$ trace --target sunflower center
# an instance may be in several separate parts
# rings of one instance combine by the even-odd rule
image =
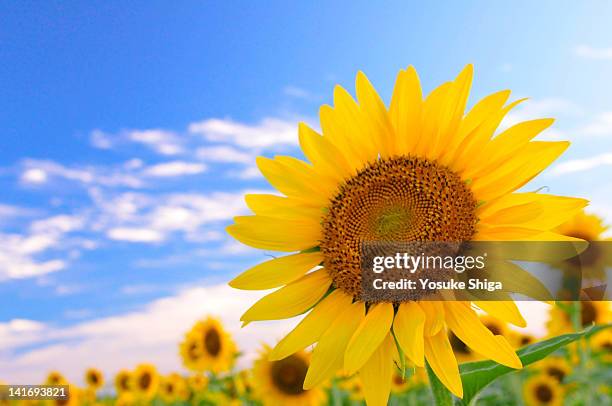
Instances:
[[[547,374],[550,376],[554,377],[558,382],[562,382],[565,375],[565,372],[559,368],[552,366],[554,367],[549,367],[547,370]]]
[[[92,372],[89,376],[89,381],[94,385],[98,383],[98,378],[97,374],[93,373]]]
[[[553,397],[553,393],[550,387],[546,385],[542,384],[543,385],[538,385],[535,389],[535,395],[538,400],[543,403],[546,403],[551,401]]]
[[[446,167],[425,159],[409,156],[376,160],[367,166],[342,185],[330,204],[323,220],[323,236],[320,247],[324,257],[325,266],[334,282],[334,286],[355,297],[361,293],[361,243],[378,241],[399,242],[468,241],[475,235],[477,203],[471,191],[459,176]]]
[[[490,323],[488,323],[484,326],[494,335],[500,335],[502,334],[502,330],[497,325]]]
[[[215,329],[211,329],[206,332],[204,339],[204,345],[207,351],[211,356],[216,357],[220,353],[221,349],[221,338],[218,331]]]
[[[142,374],[139,379],[139,384],[140,388],[144,390],[148,389],[151,383],[152,379],[150,373],[146,372]]]
[[[127,376],[123,376],[120,378],[119,385],[123,390],[128,390],[129,388],[129,379]]]
[[[272,381],[276,388],[288,395],[298,395],[304,392],[303,386],[308,368],[307,362],[299,356],[293,355],[289,357],[275,362],[271,365],[271,373]]]

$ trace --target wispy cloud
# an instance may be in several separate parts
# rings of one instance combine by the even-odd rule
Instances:
[[[571,160],[561,163],[551,169],[551,173],[554,175],[560,175],[591,170],[603,166],[612,165],[612,153],[605,153],[587,158]]]
[[[161,177],[172,177],[190,175],[194,175],[202,173],[206,170],[206,166],[202,163],[198,163],[179,161],[173,161],[169,162],[166,162],[154,165],[147,168],[143,172],[144,176]]]
[[[612,60],[612,47],[602,47],[598,48],[587,45],[580,45],[574,48],[574,53],[578,56],[589,59],[602,60]]]
[[[228,143],[246,148],[269,147],[279,145],[297,145],[297,126],[295,120],[287,120],[275,118],[265,118],[256,124],[249,124],[243,123],[229,119],[221,119],[214,118],[192,123],[188,127],[190,133],[202,135],[208,141]]]
[[[122,145],[133,143],[140,144],[160,154],[169,156],[178,155],[184,152],[184,139],[178,134],[172,131],[161,129],[146,129],[124,130],[116,134],[107,133],[97,128],[90,133],[90,142],[92,146],[101,149],[110,149]]]
[[[0,281],[10,279],[20,279],[40,276],[64,269],[66,265],[67,254],[54,258],[45,258],[49,253],[63,247],[67,249],[75,248],[72,244],[64,238],[67,234],[83,228],[85,219],[77,216],[61,215],[35,221],[31,223],[28,231],[22,234],[12,233],[0,233]]]

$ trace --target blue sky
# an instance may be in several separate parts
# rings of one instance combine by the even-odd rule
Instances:
[[[245,191],[269,189],[253,168],[256,154],[296,153],[296,123],[302,119],[316,126],[319,105],[330,102],[334,84],[339,83],[352,92],[356,71],[363,70],[388,102],[397,70],[414,64],[427,91],[454,76],[467,63],[474,63],[476,73],[471,102],[495,90],[511,88],[514,96],[532,98],[514,111],[504,125],[528,118],[557,117],[557,122],[543,139],[570,139],[574,144],[556,165],[528,186],[533,189],[544,186],[554,193],[584,196],[592,200],[592,210],[612,221],[611,187],[612,170],[612,42],[612,3],[515,2],[511,5],[472,2],[431,5],[388,2],[383,6],[364,2],[245,3],[231,2],[97,2],[6,2],[0,5],[0,82],[3,96],[0,100],[0,354],[0,379],[40,380],[49,368],[64,368],[74,377],[89,363],[101,363],[108,372],[149,357],[167,369],[177,367],[175,341],[192,321],[206,312],[216,312],[230,323],[253,297],[236,293],[234,303],[223,302],[229,291],[222,284],[265,256],[229,240],[222,230],[232,216],[245,212],[241,197]],[[141,344],[135,350],[128,339],[138,334],[159,339],[134,339]],[[241,337],[273,337],[255,328]]]

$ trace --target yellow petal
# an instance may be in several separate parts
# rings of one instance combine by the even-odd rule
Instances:
[[[446,330],[442,329],[435,335],[430,337],[426,337],[425,342],[425,356],[433,371],[441,382],[454,394],[459,398],[463,398],[463,391],[461,379],[459,372],[458,365],[448,338]]]
[[[502,109],[510,94],[510,91],[504,90],[490,95],[478,101],[468,113],[460,124],[458,136],[451,141],[439,161],[444,165],[449,165],[460,158],[465,151],[459,148],[461,144],[465,148],[478,133],[476,129],[486,121],[497,115]]]
[[[300,253],[272,259],[257,265],[244,272],[229,282],[229,285],[237,289],[252,290],[262,290],[275,288],[289,283],[301,277],[306,273],[322,262],[323,257],[320,251],[309,253]]]
[[[526,322],[520,313],[514,301],[509,300],[507,301],[477,301],[473,303],[487,313],[498,319],[515,325],[519,327],[526,327]]]
[[[363,72],[359,71],[356,80],[356,92],[361,112],[364,118],[363,122],[367,127],[368,131],[383,158],[391,156],[396,152],[394,131],[389,118],[387,110],[382,100],[371,83]]]
[[[282,359],[316,342],[330,326],[337,317],[351,305],[352,298],[338,289],[330,294],[313,308],[293,330],[279,342],[269,355],[271,361]]]
[[[308,390],[334,376],[337,371],[342,368],[344,355],[347,344],[364,317],[365,308],[363,302],[356,302],[347,307],[345,311],[341,313],[321,337],[312,354],[311,363],[304,381],[304,389]]]
[[[444,325],[444,310],[442,302],[436,301],[422,301],[418,303],[421,308],[425,314],[424,334],[427,336],[431,336],[437,334]]]
[[[446,312],[446,321],[449,327],[457,337],[473,350],[478,353],[501,364],[517,369],[522,367],[522,363],[512,348],[504,347],[500,347],[496,338],[483,324],[474,310],[470,306],[469,302],[445,302],[444,305]]]
[[[340,182],[352,174],[352,169],[346,161],[342,152],[327,139],[318,134],[304,123],[299,123],[299,137],[300,145],[304,154],[313,165],[318,172],[332,179],[336,182]]]
[[[398,155],[407,155],[413,151],[414,147],[420,136],[422,121],[423,97],[419,79],[414,67],[410,66],[406,71],[400,71],[397,78],[390,106],[390,117],[397,139]]]
[[[387,405],[390,392],[394,366],[393,362],[394,340],[388,333],[383,341],[359,371],[359,376],[362,383],[365,399],[368,406],[383,406]]]
[[[305,250],[319,245],[321,238],[321,225],[314,221],[298,220],[293,220],[262,216],[239,216],[234,218],[235,223],[227,227],[226,230],[232,237],[245,244],[255,248],[286,252],[299,251]],[[286,231],[291,229],[291,233]]]
[[[372,306],[368,311],[365,318],[356,331],[348,344],[344,357],[344,363],[345,369],[348,374],[352,374],[362,367],[372,354],[380,345],[383,340],[389,333],[393,320],[394,313],[393,304],[389,303],[381,303]]]
[[[495,170],[480,178],[475,178],[471,188],[479,201],[487,201],[520,188],[545,169],[565,151],[570,144],[567,142],[541,142],[533,141],[522,148],[505,164]]]
[[[452,82],[446,82],[434,89],[426,98],[423,105],[423,122],[421,135],[414,148],[415,155],[422,156],[428,158],[435,158],[431,156],[432,148],[437,141],[438,127],[446,125],[445,119],[442,115],[452,87]]]
[[[406,355],[417,367],[424,367],[424,328],[426,316],[421,307],[416,302],[403,302],[399,307],[393,325],[393,330],[401,348]]]
[[[241,317],[241,321],[247,322],[259,320],[275,320],[289,318],[304,313],[318,302],[328,290],[331,284],[331,280],[326,270],[322,268],[316,271],[312,272],[276,291],[265,296],[257,302]]]
[[[290,198],[269,194],[247,194],[245,197],[246,204],[255,214],[268,217],[276,217],[294,220],[309,220],[319,222],[323,214],[323,209],[319,206],[313,206],[294,198]]]
[[[440,122],[434,144],[431,148],[430,158],[439,159],[444,153],[449,144],[455,144],[454,139],[459,136],[459,127],[462,120],[469,95],[473,76],[473,66],[469,63],[461,72],[452,84],[449,94],[440,117]]]
[[[272,186],[287,196],[296,198],[310,203],[314,205],[323,206],[326,204],[329,196],[335,189],[335,185],[331,184],[321,177],[317,175],[313,168],[301,161],[292,157],[286,157],[278,156],[273,159],[262,157],[256,159],[257,165],[262,173]]]
[[[368,126],[364,123],[364,119],[359,107],[348,92],[340,86],[336,86],[334,90],[334,110],[321,108],[321,125],[323,129],[324,136],[329,135],[326,131],[330,130],[330,134],[341,134],[348,144],[348,150],[359,158],[348,163],[354,163],[356,169],[360,169],[366,163],[376,159],[378,156],[378,150],[376,145],[370,134]]]

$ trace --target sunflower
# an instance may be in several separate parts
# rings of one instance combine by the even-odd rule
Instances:
[[[103,375],[101,371],[95,368],[88,368],[85,373],[85,381],[88,387],[92,389],[96,390],[104,385],[104,379]]]
[[[52,371],[50,372],[49,372],[45,380],[45,384],[48,385],[62,385],[67,384],[67,380],[65,378],[60,372],[56,371]]]
[[[417,366],[425,366],[425,359],[439,378],[455,395],[462,397],[463,391],[458,366],[446,333],[449,329],[480,354],[513,368],[521,368],[520,360],[504,338],[495,336],[479,321],[473,305],[503,321],[525,327],[525,322],[513,301],[495,302],[441,302],[420,300],[420,296],[404,302],[363,302],[361,298],[361,243],[365,241],[430,241],[507,240],[576,241],[552,230],[586,205],[587,201],[532,192],[514,193],[548,166],[568,147],[569,142],[543,142],[531,140],[553,123],[551,118],[518,123],[493,138],[500,121],[518,102],[506,104],[510,91],[500,91],[482,99],[464,116],[473,70],[469,64],[455,80],[441,85],[423,100],[419,79],[413,67],[399,73],[388,110],[363,72],[356,76],[357,103],[341,86],[334,89],[334,107],[322,106],[320,113],[322,136],[303,123],[299,125],[299,142],[310,164],[289,156],[257,159],[258,167],[271,184],[284,195],[248,194],[245,201],[255,215],[236,217],[226,231],[236,239],[255,248],[292,253],[255,266],[230,282],[232,287],[250,290],[280,289],[262,298],[240,318],[244,322],[290,318],[311,310],[295,329],[275,347],[270,359],[280,359],[317,342],[303,388],[309,389],[330,378],[343,366],[348,373],[359,372],[368,404],[387,404],[393,370],[394,334],[404,354]]]
[[[560,357],[548,357],[541,361],[536,364],[536,368],[545,374],[557,380],[557,382],[562,383],[567,375],[568,376],[571,371],[571,368],[568,362],[564,358]]]
[[[527,345],[533,344],[536,340],[534,336],[528,333],[508,329],[508,338],[511,343],[513,347],[518,349],[523,347]]]
[[[591,244],[580,256],[580,258],[572,258],[556,265],[560,270],[571,271],[580,270],[582,279],[593,280],[597,285],[601,284],[605,276],[606,267],[612,266],[612,255],[607,249],[601,249],[601,245]],[[604,238],[603,234],[610,228],[604,223],[602,218],[594,214],[588,214],[584,211],[580,211],[568,221],[562,224],[557,228],[557,232],[565,235],[582,239],[593,242],[602,241],[610,241],[610,239]]]
[[[209,371],[216,373],[229,371],[233,365],[237,354],[236,346],[230,335],[224,330],[219,320],[209,317],[207,319],[197,322],[193,327],[186,335],[184,340],[180,345],[180,352],[185,366],[189,369],[196,372]]]
[[[326,399],[324,391],[318,387],[307,390],[303,388],[304,381],[310,362],[310,356],[305,352],[299,351],[281,360],[275,361],[269,361],[270,347],[264,346],[259,358],[255,362],[253,370],[254,384],[254,393],[256,398],[261,400],[265,405],[274,406],[290,405],[311,406],[322,404]]]
[[[173,403],[179,401],[186,401],[189,397],[189,389],[186,382],[180,374],[173,373],[160,379],[159,392],[160,397],[167,403]]]
[[[115,387],[118,394],[131,391],[132,389],[132,374],[127,370],[120,370],[115,377]]]
[[[159,376],[155,367],[149,364],[141,364],[134,370],[132,384],[136,393],[141,397],[146,399],[150,399],[154,397],[157,391],[159,383]]]
[[[538,375],[526,381],[523,388],[524,399],[527,406],[561,406],[563,403],[563,389],[557,381],[556,379],[547,375]]]
[[[580,301],[580,313],[581,326],[584,328],[591,326],[593,324],[604,324],[612,321],[612,302],[604,301]],[[549,317],[547,322],[548,334],[554,336],[574,331],[572,323],[571,317],[567,311],[558,306],[552,306],[549,312]],[[562,302],[562,304],[567,306],[571,302]]]
[[[74,386],[75,385],[68,384],[67,398],[57,398],[52,400],[47,404],[54,406],[76,406],[82,404],[82,394],[78,387]],[[67,384],[65,381],[63,385]]]
[[[197,374],[190,375],[187,380],[189,386],[193,392],[199,392],[203,391],[207,388],[208,384],[208,378],[204,375],[200,373],[195,373]]]

